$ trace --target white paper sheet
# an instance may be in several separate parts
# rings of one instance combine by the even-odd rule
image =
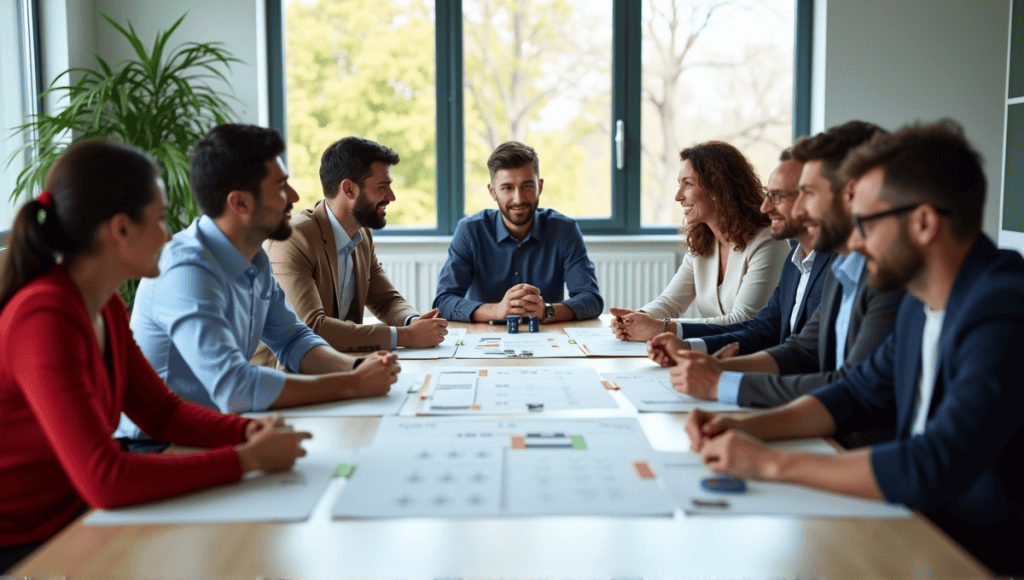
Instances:
[[[525,436],[529,434],[553,434],[576,435],[584,437],[587,448],[602,448],[617,445],[627,445],[633,448],[651,449],[650,445],[640,424],[635,418],[582,418],[578,419],[500,418],[453,417],[421,418],[383,417],[372,446],[377,447],[407,448],[420,446],[426,440],[438,446],[480,446],[503,447],[510,446],[512,436]]]
[[[603,386],[595,369],[588,367],[435,367],[428,372],[421,395],[422,400],[416,414],[435,414],[521,414],[537,412],[596,409],[618,409],[619,405]]]
[[[602,449],[526,451],[506,451],[506,514],[522,515],[672,516],[676,508],[651,472],[646,471],[651,453],[621,446]],[[634,463],[644,463],[644,471],[639,471]]]
[[[699,485],[701,480],[712,475],[705,467],[673,460],[672,454],[664,453],[655,468],[675,502],[686,514],[715,515],[758,515],[789,516],[803,518],[823,517],[834,518],[910,518],[912,513],[905,506],[857,498],[820,491],[797,485],[747,480],[747,491],[740,494],[721,494],[704,492]],[[705,507],[695,504],[694,500],[701,502],[723,502],[724,507]]]
[[[244,413],[243,416],[256,418],[274,414],[278,414],[284,417],[346,417],[395,415],[399,413],[409,397],[410,389],[417,393],[424,378],[423,374],[401,372],[398,376],[397,382],[393,384],[388,394],[384,396],[343,400],[321,404],[272,410],[265,412],[258,412]]]
[[[455,356],[459,344],[465,337],[467,332],[467,328],[449,328],[448,333],[440,344],[434,347],[428,348],[414,348],[398,347],[393,352],[399,356],[399,359],[416,360],[442,359],[451,358]]]
[[[488,359],[513,358],[549,358],[584,357],[585,355],[577,345],[571,342],[567,335],[557,332],[541,332],[537,333],[521,332],[517,334],[509,334],[505,332],[489,332],[485,334],[473,334],[466,337],[456,353],[455,358]]]
[[[647,342],[621,341],[615,337],[610,328],[605,327],[599,328],[579,328],[569,327],[564,329],[569,338],[575,341],[587,356],[620,357],[647,357]]]
[[[697,408],[709,411],[735,411],[744,409],[738,406],[711,401],[699,400],[674,390],[671,384],[670,369],[658,367],[640,371],[602,373],[602,377],[616,386],[640,412],[687,412]]]
[[[587,449],[553,449],[530,447],[513,449],[509,446],[448,446],[421,443],[416,448],[375,447],[364,449],[356,461],[356,470],[332,510],[334,517],[449,517],[522,515],[672,515],[674,504],[653,478],[641,479],[649,473],[633,466],[635,461],[649,467],[648,459],[654,452],[643,448],[632,450],[620,444],[603,450]]]
[[[329,483],[336,467],[341,463],[351,463],[355,453],[338,452],[327,455],[312,455],[299,459],[291,472],[267,474],[260,472],[251,472],[240,482],[218,486],[176,497],[117,509],[93,511],[83,522],[87,525],[195,524],[200,523],[264,522],[298,522],[306,520]]]

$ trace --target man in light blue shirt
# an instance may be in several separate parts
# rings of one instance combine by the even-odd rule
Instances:
[[[549,208],[537,209],[543,185],[539,170],[539,160],[534,149],[519,142],[506,142],[495,149],[487,161],[491,179],[488,189],[499,210],[488,209],[462,219],[457,225],[449,250],[448,259],[440,274],[434,306],[445,319],[481,322],[504,319],[510,315],[539,317],[545,323],[596,318],[603,310],[603,300],[599,292],[593,263],[589,260],[580,229],[573,219]],[[564,300],[564,288],[568,288],[569,298]]]
[[[260,246],[266,238],[282,239],[291,234],[290,211],[297,195],[287,182],[287,173],[279,157],[285,146],[278,131],[247,125],[224,124],[213,128],[197,145],[191,163],[191,182],[194,194],[204,215],[173,237],[161,253],[161,276],[140,283],[131,319],[133,333],[145,355],[172,390],[186,399],[225,412],[257,411],[355,397],[386,395],[399,370],[395,356],[380,352],[359,360],[335,351],[298,319],[273,277],[267,255]],[[251,365],[248,361],[262,339],[290,372]],[[116,437],[130,439],[143,437],[138,428],[123,416]]]
[[[874,125],[858,121],[852,121],[815,136],[798,140],[792,147],[793,158],[803,163],[798,195],[793,208],[794,218],[803,220],[812,236],[815,252],[837,252],[822,286],[822,296],[818,308],[801,331],[788,337],[782,344],[752,354],[720,360],[698,352],[670,349],[668,353],[673,364],[672,381],[675,389],[695,397],[750,407],[772,407],[791,401],[813,389],[841,378],[855,365],[869,356],[891,331],[895,313],[903,294],[902,289],[883,291],[868,287],[863,256],[849,250],[846,243],[853,226],[851,216],[852,184],[836,173],[847,153],[882,129]]]

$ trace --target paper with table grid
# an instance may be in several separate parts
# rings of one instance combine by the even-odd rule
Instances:
[[[428,372],[420,395],[422,399],[416,414],[426,415],[445,414],[523,414],[535,412],[599,409],[618,409],[619,405],[603,386],[596,370],[589,367],[509,367],[435,367]]]

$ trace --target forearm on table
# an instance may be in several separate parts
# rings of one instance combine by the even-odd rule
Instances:
[[[875,476],[871,463],[871,448],[834,455],[821,455],[808,453],[774,452],[771,459],[763,465],[762,475],[765,479],[802,485],[830,492],[877,500],[885,500]]]
[[[736,425],[738,429],[764,440],[784,439],[832,436],[836,431],[836,425],[829,411],[821,401],[811,395],[806,395],[781,407],[753,414],[738,420]]]
[[[779,374],[780,370],[774,358],[770,355],[764,352],[758,352],[752,354],[735,357],[721,361],[721,365],[724,370],[738,372],[759,372],[775,374]]]
[[[340,352],[329,346],[320,345],[309,350],[303,357],[300,364],[301,374],[310,375],[315,375],[351,371],[356,358]]]

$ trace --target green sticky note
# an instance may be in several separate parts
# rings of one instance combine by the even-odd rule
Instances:
[[[571,441],[573,449],[584,450],[586,449],[586,445],[584,441],[584,437],[581,435],[570,435],[569,438]]]
[[[333,477],[338,478],[336,477],[346,478],[350,477],[353,473],[355,469],[354,465],[341,463],[343,464],[339,464],[333,473]]]
[[[569,344],[573,344],[574,345],[578,343],[575,340],[571,339],[570,339],[568,340]]]
[[[455,344],[457,345],[455,346],[461,346],[464,344],[463,340],[459,339],[461,340],[457,340]]]

